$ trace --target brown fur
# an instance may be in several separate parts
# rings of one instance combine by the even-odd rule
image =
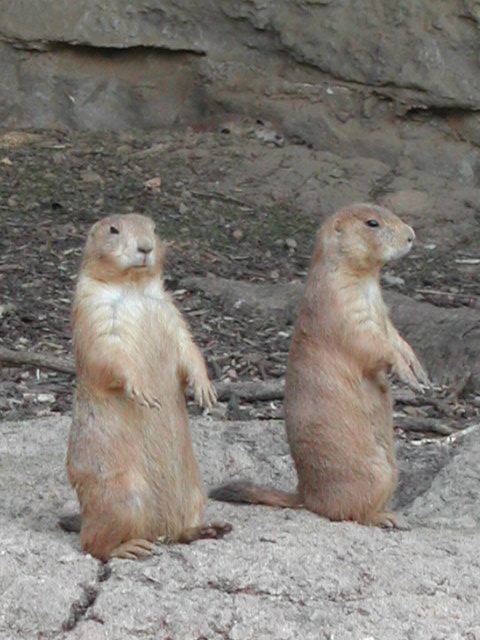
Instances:
[[[167,536],[175,540],[194,539],[194,530],[200,536],[212,537],[212,530],[201,526],[205,501],[200,474],[191,444],[184,391],[187,382],[193,386],[196,398],[202,406],[211,406],[217,397],[209,380],[204,360],[179,312],[163,286],[164,245],[155,234],[153,221],[138,214],[106,217],[92,227],[87,240],[74,298],[72,326],[77,375],[77,385],[67,458],[68,477],[78,496],[81,513],[81,542],[83,550],[102,560],[112,557],[135,557],[148,554],[158,536]],[[66,517],[61,523],[66,529],[74,527],[75,521]]]
[[[401,527],[407,525],[401,517],[386,510],[398,479],[393,444],[392,406],[387,374],[391,372],[414,389],[421,390],[428,384],[427,376],[411,348],[400,336],[390,320],[380,289],[380,272],[383,264],[408,253],[414,238],[413,230],[387,209],[367,204],[357,204],[340,211],[326,221],[319,231],[288,359],[285,400],[285,416],[288,439],[298,475],[298,491],[296,495],[266,490],[251,484],[236,483],[216,489],[211,496],[229,501],[262,503],[274,506],[302,506],[332,520],[352,520],[365,524]],[[373,219],[379,226],[368,226]]]

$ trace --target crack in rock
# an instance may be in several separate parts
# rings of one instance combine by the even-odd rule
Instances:
[[[275,593],[265,589],[259,589],[253,585],[239,586],[232,585],[229,581],[209,581],[206,588],[216,590],[229,595],[249,595],[264,598],[275,598],[280,600],[289,602],[296,605],[305,606],[305,602],[301,599],[296,599],[287,593]]]
[[[97,589],[95,587],[82,585],[83,592],[79,599],[74,602],[71,606],[69,614],[62,626],[62,631],[71,631],[77,626],[78,622],[84,618],[87,612],[93,605],[96,600],[98,593]]]
[[[99,590],[98,586],[102,583],[107,581],[111,575],[112,571],[110,567],[106,564],[102,564],[99,568],[95,585],[81,585],[83,591],[79,599],[73,602],[70,608],[69,615],[62,625],[62,630],[64,632],[73,630],[81,620],[85,619],[87,613],[93,606],[98,596]],[[98,623],[103,621],[97,619]]]

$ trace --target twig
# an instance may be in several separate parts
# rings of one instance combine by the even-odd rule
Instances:
[[[233,395],[246,401],[269,400],[283,399],[284,390],[284,382],[279,380],[265,382],[259,381],[231,383],[227,382],[219,382],[215,384],[219,400],[227,400]],[[66,357],[60,357],[47,354],[12,350],[0,347],[0,364],[13,367],[30,366],[71,374],[75,374],[75,366],[72,358]]]
[[[465,306],[474,308],[478,308],[480,305],[480,297],[466,293],[454,293],[440,290],[423,288],[416,288],[415,291],[427,298],[429,297],[437,301],[438,306],[449,308],[448,307],[454,306]]]
[[[24,351],[16,351],[0,347],[0,365],[16,367],[25,366],[34,366],[40,368],[48,369],[70,374],[75,374],[75,366],[72,359],[68,357],[64,358],[47,354]]]
[[[227,400],[233,395],[246,401],[269,400],[283,399],[284,390],[284,382],[279,380],[265,382],[259,381],[231,383],[227,382],[219,382],[215,384],[219,400]],[[70,374],[75,374],[75,367],[73,359],[28,351],[17,351],[0,347],[0,364],[13,367],[30,366],[57,371]]]
[[[215,387],[220,401],[226,401],[235,396],[247,402],[279,400],[283,400],[285,384],[283,379],[262,381],[224,382],[216,382]],[[0,364],[14,367],[29,366],[52,370],[75,375],[75,366],[72,358],[66,357],[60,357],[47,354],[24,351],[16,351],[0,347]],[[459,430],[434,418],[418,416],[397,416],[394,424],[405,431],[422,432],[431,432],[443,435],[449,435]],[[394,397],[402,404],[416,404],[412,391],[394,390]],[[434,404],[433,399],[422,397],[421,401],[425,404]],[[193,399],[193,393],[189,392],[188,397]]]
[[[462,427],[455,428],[455,427],[448,425],[434,418],[429,418],[417,416],[399,416],[394,419],[394,425],[406,432],[435,433],[440,435],[447,436],[462,430]]]
[[[284,393],[284,380],[280,378],[275,380],[258,381],[230,382],[219,382],[215,383],[219,400],[227,400],[233,395],[245,401],[266,401],[283,399]],[[73,359],[69,357],[60,357],[48,354],[29,351],[18,351],[0,347],[0,365],[13,367],[30,366],[71,374],[75,374],[75,365]],[[395,399],[398,403],[414,406],[432,404],[436,404],[435,400],[426,396],[418,398],[410,390],[394,389],[393,394]]]
[[[215,384],[219,401],[227,400],[234,395],[243,400],[251,402],[260,401],[281,400],[284,396],[284,380],[278,380],[238,382],[234,383],[228,382],[219,382]]]

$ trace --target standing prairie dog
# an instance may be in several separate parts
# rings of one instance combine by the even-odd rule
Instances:
[[[428,378],[412,349],[400,336],[391,321],[381,293],[380,272],[386,262],[402,257],[410,250],[415,236],[413,229],[385,208],[368,204],[354,204],[336,213],[323,224],[319,231],[288,359],[285,398],[285,418],[288,439],[298,475],[298,490],[296,494],[264,489],[248,482],[235,482],[215,489],[209,497],[232,502],[246,502],[288,507],[303,507],[332,520],[352,520],[362,524],[402,528],[407,526],[404,518],[386,509],[398,480],[393,444],[392,404],[387,374],[391,372],[404,382],[420,392],[428,383]]]
[[[77,387],[67,455],[67,472],[80,502],[81,542],[83,550],[102,560],[112,557],[139,557],[151,551],[157,538],[163,535],[185,543],[200,537],[219,537],[228,529],[228,525],[201,526],[205,501],[199,469],[191,445],[184,391],[188,382],[193,386],[196,400],[203,406],[210,406],[216,401],[216,393],[208,378],[205,362],[186,325],[163,285],[164,245],[155,233],[153,221],[140,214],[110,216],[94,224],[88,235],[74,298],[72,324],[77,376]],[[78,517],[61,518],[60,524],[69,531],[78,528]]]

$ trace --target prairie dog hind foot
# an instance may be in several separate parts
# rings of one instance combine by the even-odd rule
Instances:
[[[155,550],[155,543],[144,539],[133,539],[121,544],[112,551],[109,558],[128,559],[136,560],[150,555]]]
[[[403,515],[397,513],[392,511],[387,511],[383,512],[376,513],[366,524],[387,529],[396,529],[406,531],[411,530],[411,526]]]

